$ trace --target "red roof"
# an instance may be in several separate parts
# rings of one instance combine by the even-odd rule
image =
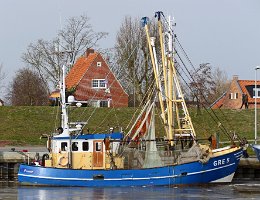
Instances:
[[[226,93],[224,93],[221,97],[214,102],[210,107],[214,109],[216,109],[222,107],[223,103],[224,102]]]
[[[255,81],[253,80],[238,80],[238,84],[239,84],[241,89],[243,93],[248,95],[248,102],[251,103],[255,102],[255,98],[253,98],[253,88],[255,88]],[[260,85],[260,81],[257,81],[257,86],[259,86]],[[259,103],[260,102],[260,98],[257,98],[257,102]]]
[[[66,77],[66,86],[67,88],[71,88],[77,86],[79,82],[82,78],[86,72],[89,66],[91,66],[92,63],[96,57],[97,57],[98,53],[92,53],[87,56],[88,57],[83,56],[79,58],[69,72]]]

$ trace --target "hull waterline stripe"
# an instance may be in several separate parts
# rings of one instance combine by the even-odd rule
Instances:
[[[60,178],[55,177],[37,176],[32,175],[18,174],[18,176],[21,176],[35,178],[45,179],[62,180],[67,180],[84,181],[91,181],[94,179],[90,178],[64,178],[58,177]],[[120,178],[108,179],[104,179],[104,181],[112,181],[129,180],[143,180],[156,179],[173,178],[182,176],[184,175],[172,175],[170,176],[164,176],[154,177],[136,178]],[[202,171],[197,172],[189,173],[186,175],[185,176],[193,175],[202,173],[207,172],[213,171],[228,167],[233,165],[236,163],[231,163],[231,164],[216,168]]]
[[[231,163],[231,164],[223,166],[220,167],[207,170],[206,170],[199,172],[188,173],[187,175],[191,175],[198,174],[200,173],[213,171],[224,168],[234,165],[235,165],[235,163]]]

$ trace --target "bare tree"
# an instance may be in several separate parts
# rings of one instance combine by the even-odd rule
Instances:
[[[204,63],[199,65],[198,69],[195,70],[192,74],[193,80],[190,84],[191,88],[193,89],[192,94],[193,101],[197,102],[197,107],[199,111],[199,109],[201,104],[204,105],[208,105],[211,101],[213,93],[214,95],[215,89],[215,83],[213,79],[212,70],[212,68],[209,63]]]
[[[14,106],[32,106],[47,105],[48,103],[48,94],[49,94],[47,86],[42,80],[37,73],[27,68],[19,69],[15,76],[10,85],[10,87],[7,99],[9,99],[10,103]]]
[[[87,48],[96,47],[99,40],[105,37],[108,34],[104,32],[93,32],[92,26],[89,22],[89,18],[85,15],[78,17],[73,17],[68,20],[66,26],[61,30],[56,38],[50,41],[46,41],[42,39],[38,40],[34,45],[33,43],[29,45],[26,52],[22,56],[22,60],[27,64],[37,70],[43,80],[50,81],[54,84],[56,84],[60,77],[61,68],[60,65],[68,63],[72,66],[77,58],[84,53]]]
[[[116,64],[113,70],[116,74],[122,84],[130,95],[134,95],[136,98],[136,102],[140,103],[147,91],[153,79],[152,67],[150,61],[148,48],[146,36],[143,28],[141,27],[139,19],[134,19],[128,16],[124,20],[117,34],[116,42],[115,47],[115,56]]]
[[[199,68],[195,70],[192,75],[193,79],[193,80],[190,84],[190,86],[195,90],[191,93],[193,101],[197,102],[197,107],[199,108],[202,104],[206,106],[210,105],[212,103],[223,94],[227,91],[230,82],[227,77],[226,72],[221,70],[220,68],[212,68],[212,66],[208,63],[202,63],[204,64],[200,64]]]
[[[215,85],[215,90],[213,95],[212,96],[212,101],[215,101],[217,99],[227,91],[229,87],[231,81],[228,78],[226,72],[222,70],[218,67],[213,71],[213,78]]]

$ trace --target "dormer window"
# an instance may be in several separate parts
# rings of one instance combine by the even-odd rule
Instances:
[[[102,63],[101,62],[97,62],[97,67],[101,67],[102,65]]]
[[[92,82],[92,88],[99,89],[106,89],[107,87],[106,80],[104,79],[93,79]]]
[[[253,98],[260,98],[260,88],[253,88]]]

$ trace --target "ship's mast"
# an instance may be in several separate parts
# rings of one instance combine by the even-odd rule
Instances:
[[[62,70],[62,74],[60,79],[61,79],[60,83],[60,87],[61,107],[61,125],[63,129],[63,133],[58,136],[63,137],[69,136],[69,131],[68,118],[68,114],[66,102],[66,97],[65,93],[66,89],[65,79],[66,71],[66,67],[67,66],[63,65]]]
[[[160,73],[159,75],[160,70],[157,70],[157,64],[155,63],[155,59],[153,51],[153,46],[155,45],[154,43],[154,39],[150,37],[149,33],[148,22],[148,17],[143,17],[142,20],[143,24],[145,28],[148,45],[151,59],[152,63],[155,80],[157,89],[158,89],[158,94],[161,111],[161,115],[164,125],[167,126],[167,122],[165,113],[165,109],[163,99],[161,88],[161,86]],[[165,128],[165,129],[167,136],[169,135],[168,132],[167,128]]]
[[[168,75],[168,82],[167,79],[165,84],[168,84],[168,97],[169,101],[167,111],[168,109],[168,116],[169,132],[171,133],[170,135],[170,139],[171,141],[174,137],[173,128],[174,128],[173,119],[173,94],[174,96],[173,89],[173,71],[170,63],[173,59],[173,46],[172,39],[173,35],[169,27],[169,30],[167,34],[166,34],[168,37],[168,48],[167,57]],[[168,26],[171,27],[171,21],[167,22],[169,23]],[[174,142],[172,140],[171,144],[173,147]],[[169,19],[170,21],[170,18]]]
[[[167,28],[164,33],[163,25],[161,21],[161,16],[163,16],[163,13],[159,11],[155,15],[158,19],[158,24],[160,43],[161,59],[157,59],[155,40],[155,38],[149,35],[148,21],[147,17],[142,18],[146,33],[148,45],[150,53],[156,85],[158,92],[159,101],[162,115],[161,116],[165,126],[167,138],[169,139],[171,145],[173,146],[174,142],[175,134],[178,134],[178,136],[182,136],[183,134],[187,134],[194,138],[196,137],[195,133],[184,98],[179,81],[177,76],[177,72],[174,63],[174,35],[172,27],[172,21],[170,17],[167,22]],[[163,71],[163,77],[159,74]],[[161,64],[157,63],[161,60]],[[163,103],[165,99],[166,104]],[[164,105],[166,105],[166,110],[164,106]]]
[[[170,16],[167,23],[168,27],[168,55],[167,53],[168,59],[167,57],[168,62],[167,62],[169,70],[168,71],[169,97],[170,101],[168,109],[170,110],[169,117],[171,121],[169,121],[169,125],[170,123],[174,128],[173,134],[179,133],[181,137],[181,135],[184,134],[191,134],[189,135],[193,138],[197,137],[196,136],[192,122],[190,117],[184,97],[179,80],[178,79],[177,72],[175,67],[174,56],[174,35],[172,27],[172,21]],[[175,126],[173,123],[173,117],[174,119],[173,113],[175,113],[175,118],[177,123]],[[182,111],[182,113],[180,113],[180,108]]]
[[[160,12],[156,12],[155,16],[158,18],[158,23],[159,35],[160,41],[161,55],[162,67],[163,71],[164,87],[164,93],[166,98],[165,98],[166,103],[166,107],[168,108],[170,103],[169,98],[166,97],[170,96],[168,95],[169,91],[168,88],[168,84],[165,84],[167,81],[168,80],[167,75],[167,60],[165,54],[164,39],[163,34],[163,30],[162,26],[161,17],[162,12],[158,11]],[[172,126],[170,123],[171,121],[170,116],[170,110],[168,109],[166,109],[167,113],[168,129],[167,133],[167,138],[172,139]]]

